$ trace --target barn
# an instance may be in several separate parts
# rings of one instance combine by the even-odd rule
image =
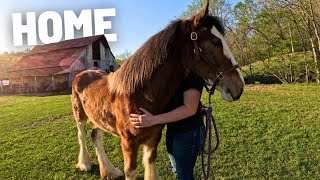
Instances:
[[[115,58],[111,51],[106,39],[104,35],[97,35],[99,36],[94,36],[75,39],[44,45],[35,46],[29,53],[24,56],[12,67],[11,67],[7,73],[1,75],[3,80],[4,79],[10,80],[7,85],[12,93],[30,93],[47,92],[67,90],[70,88],[75,75],[87,69],[99,69],[106,72],[114,71],[120,66],[115,62]],[[0,85],[5,86],[2,82]],[[5,89],[3,86],[1,90]]]

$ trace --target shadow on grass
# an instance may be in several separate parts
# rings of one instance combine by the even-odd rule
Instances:
[[[92,167],[90,171],[90,174],[94,174],[95,175],[100,176],[100,174],[99,165],[95,164],[92,164]]]
[[[88,172],[93,175],[100,176],[100,174],[99,165],[97,164],[92,164],[92,167],[90,171]],[[138,175],[136,178],[136,180],[144,180],[144,176]],[[125,180],[125,177],[121,177],[116,180]],[[80,170],[79,172],[81,172]]]

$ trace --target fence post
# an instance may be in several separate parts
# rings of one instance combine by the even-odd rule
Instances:
[[[22,95],[24,86],[23,81],[23,77],[21,77],[21,87],[20,92]]]
[[[37,92],[37,77],[35,75],[35,81],[34,88],[35,86],[34,92]]]
[[[1,79],[0,81],[1,93],[2,95],[3,93],[3,83]]]
[[[52,75],[52,87],[54,91],[55,89],[55,82],[54,75]]]

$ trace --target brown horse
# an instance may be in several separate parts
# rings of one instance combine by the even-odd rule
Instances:
[[[215,17],[208,15],[208,3],[200,11],[187,20],[177,20],[152,37],[125,62],[122,67],[115,72],[107,75],[100,71],[88,70],[77,75],[72,85],[72,107],[78,130],[78,135],[80,150],[77,167],[81,170],[86,171],[90,170],[91,166],[89,155],[85,143],[85,127],[87,119],[93,124],[92,138],[99,163],[101,177],[113,179],[123,176],[123,173],[110,162],[103,147],[103,132],[106,131],[121,138],[121,145],[124,158],[124,173],[126,180],[135,179],[137,172],[137,155],[139,146],[143,144],[143,162],[145,169],[144,179],[155,180],[159,178],[155,163],[157,152],[157,147],[161,137],[164,124],[142,129],[136,129],[129,122],[129,113],[141,113],[138,107],[145,107],[153,114],[163,113],[167,104],[174,94],[180,82],[190,73],[195,73],[208,80],[214,82],[219,78],[220,82],[217,87],[223,99],[230,101],[240,99],[244,85],[244,81],[240,71],[225,41],[223,28],[219,20]]]

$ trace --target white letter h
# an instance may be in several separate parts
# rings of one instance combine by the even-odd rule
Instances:
[[[35,12],[28,12],[30,13],[26,13],[26,20],[27,24],[26,25],[22,25],[22,22],[21,13],[14,13],[12,14],[13,32],[13,40],[14,46],[22,46],[23,44],[23,33],[27,33],[28,45],[37,45],[36,25],[36,17]]]

